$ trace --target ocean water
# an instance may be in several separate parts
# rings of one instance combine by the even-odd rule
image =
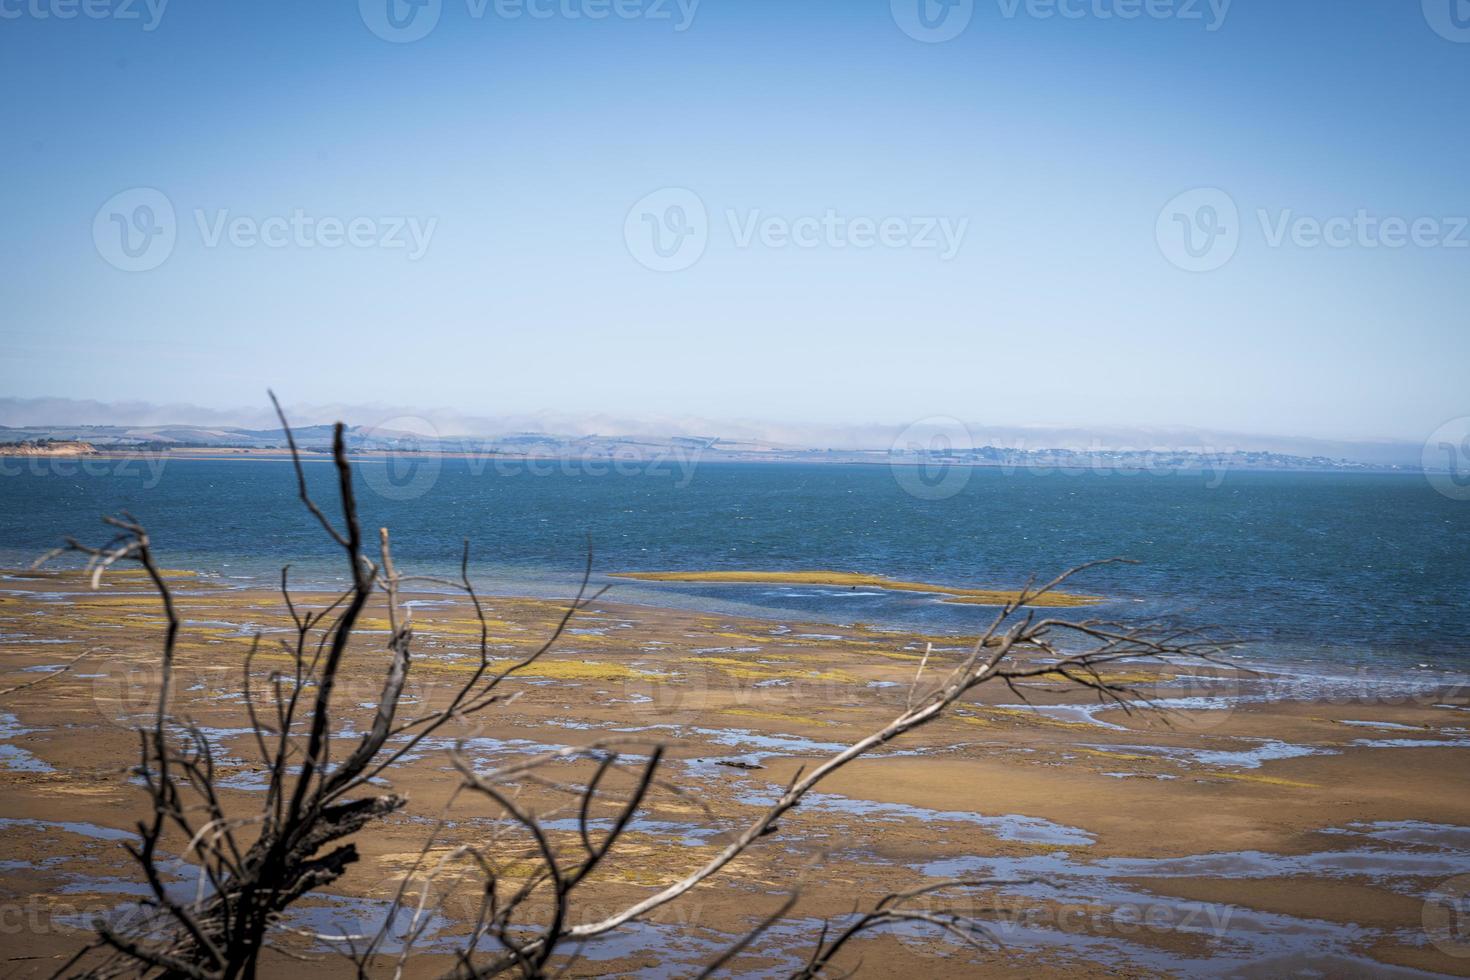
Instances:
[[[1166,617],[1249,639],[1253,656],[1288,661],[1470,669],[1470,503],[1440,496],[1420,475],[1248,472],[1188,474],[1050,473],[977,468],[931,486],[884,465],[694,463],[694,459],[612,469],[597,465],[447,459],[434,462],[363,461],[356,476],[365,526],[389,526],[400,570],[439,573],[457,570],[462,539],[470,539],[476,584],[502,594],[566,595],[579,575],[590,539],[597,574],[628,570],[839,569],[956,586],[1017,587],[1031,576],[1049,577],[1080,562],[1117,556],[1139,563],[1089,571],[1072,588],[1110,597],[1087,614],[1119,618]],[[128,509],[149,527],[160,562],[242,583],[271,581],[288,562],[297,582],[329,585],[347,580],[339,554],[298,503],[292,468],[277,460],[168,460],[163,464],[9,459],[0,471],[0,564],[22,566],[67,535],[101,543],[100,515]],[[618,581],[609,599],[830,623],[861,622],[963,634],[991,618],[989,609],[943,603],[935,596],[814,587],[659,585]],[[311,483],[329,514],[335,499],[332,467],[317,460],[307,465]]]

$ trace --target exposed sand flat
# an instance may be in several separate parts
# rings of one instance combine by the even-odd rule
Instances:
[[[848,588],[871,588],[945,595],[949,602],[994,606],[999,606],[1018,600],[1022,594],[1019,590],[971,589],[925,583],[895,580],[880,576],[825,570],[807,571],[703,571],[681,572],[631,572],[613,573],[613,577],[653,582],[678,582],[698,584],[715,584],[817,586]],[[1102,597],[1054,591],[1029,600],[1026,605],[1040,607],[1073,607],[1091,605],[1105,601]]]
[[[898,890],[954,876],[1008,880],[959,903],[986,909],[1004,948],[974,950],[918,928],[862,939],[839,964],[871,976],[1142,976],[1318,971],[1329,976],[1470,975],[1470,957],[1423,927],[1427,897],[1470,867],[1470,717],[1463,689],[1403,692],[1361,685],[1357,696],[1315,701],[1231,667],[1180,668],[1145,662],[1116,665],[1116,678],[1174,710],[1128,714],[1044,676],[1020,689],[985,688],[953,714],[840,771],[745,858],[625,938],[590,945],[570,973],[688,975],[803,885],[795,921],[761,940],[734,965],[738,974],[777,975],[807,953],[822,924]],[[356,839],[363,857],[328,895],[311,898],[287,925],[337,933],[362,927],[408,869],[457,782],[445,753],[457,738],[480,768],[613,736],[659,739],[670,747],[663,775],[699,801],[656,790],[594,886],[588,918],[642,897],[702,862],[780,790],[796,767],[823,758],[901,711],[926,643],[937,641],[935,672],[963,654],[964,639],[764,622],[599,602],[548,657],[511,683],[519,698],[417,751],[390,780],[411,802],[406,811]],[[127,780],[138,747],[131,727],[151,711],[160,622],[157,602],[133,575],[105,579],[102,592],[86,592],[76,575],[10,576],[0,591],[0,689],[26,682],[92,647],[100,649],[65,673],[0,702],[0,892],[20,927],[3,933],[4,975],[46,976],[85,939],[92,913],[113,913],[140,893],[138,874],[120,847],[141,813],[143,794]],[[239,673],[254,632],[263,632],[262,669],[289,662],[269,647],[286,620],[280,597],[268,591],[228,590],[182,578],[177,712],[203,725],[218,748],[226,808],[247,815],[260,798],[261,768],[246,728]],[[477,657],[478,626],[463,602],[417,605],[408,710],[440,702]],[[341,755],[369,716],[382,679],[385,609],[374,602],[340,688]],[[470,867],[454,866],[439,882],[443,910],[407,975],[437,976],[472,919],[480,880]],[[492,656],[513,658],[540,643],[560,609],[552,601],[487,599]],[[497,814],[485,801],[459,800],[433,855],[490,838]],[[347,962],[297,933],[279,940],[315,966],[276,956],[267,975],[351,976]],[[527,785],[520,802],[543,815],[555,846],[579,846],[561,798]],[[571,762],[556,772],[568,780],[589,775],[592,763]],[[327,597],[304,595],[300,605],[320,608]]]

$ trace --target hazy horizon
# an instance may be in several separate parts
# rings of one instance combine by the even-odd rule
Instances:
[[[901,444],[950,444],[1036,450],[1056,448],[1145,451],[1173,450],[1208,453],[1269,451],[1305,456],[1322,455],[1382,464],[1417,464],[1422,458],[1422,444],[1408,440],[1335,440],[1285,433],[1243,433],[1184,426],[1069,425],[1041,424],[1010,425],[941,416],[912,421],[874,420],[841,425],[822,425],[763,418],[716,418],[544,412],[482,416],[441,408],[383,405],[320,405],[287,402],[285,410],[293,428],[343,422],[351,426],[437,438],[486,437],[532,432],[565,437],[656,438],[716,438],[730,442],[749,442],[794,449],[887,450]],[[21,399],[0,397],[0,427],[11,428],[107,425],[144,429],[170,426],[273,431],[279,424],[272,407],[219,409],[187,404],[115,403],[59,398]]]

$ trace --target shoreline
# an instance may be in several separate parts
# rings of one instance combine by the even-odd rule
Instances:
[[[853,949],[882,973],[925,969],[936,975],[1012,976],[1040,970],[1089,977],[1098,958],[1134,971],[1192,974],[1267,959],[1279,970],[1312,968],[1340,975],[1470,975],[1470,963],[1413,937],[1427,896],[1470,858],[1470,698],[1443,688],[1430,704],[1382,698],[1289,699],[1232,665],[1136,663],[1112,665],[1110,675],[1151,695],[1168,713],[1127,713],[1040,677],[1017,693],[987,686],[953,714],[852,765],[785,821],[777,842],[701,893],[696,926],[675,918],[648,926],[646,953],[596,949],[584,972],[678,969],[702,935],[721,945],[785,893],[794,866],[819,859],[825,869],[802,900],[802,923],[851,911],[853,880],[878,894],[954,873],[1046,878],[1047,888],[1002,888],[987,901],[1008,913],[999,926],[1011,949],[1000,962],[925,934],[876,936]],[[737,826],[802,764],[817,761],[896,711],[931,638],[909,633],[759,620],[601,601],[579,617],[548,660],[515,684],[520,699],[464,735],[487,765],[550,745],[577,745],[608,734],[646,732],[668,741],[670,770],[715,810],[717,827]],[[28,953],[48,957],[74,948],[83,931],[61,909],[117,907],[134,876],[113,843],[127,837],[140,795],[122,776],[136,747],[130,720],[150,710],[145,667],[156,654],[158,608],[138,575],[105,578],[101,592],[86,591],[76,574],[45,573],[0,595],[0,685],[23,682],[95,642],[107,652],[1,704],[0,759],[3,889],[53,927],[15,937]],[[184,618],[177,709],[214,733],[231,806],[250,808],[254,785],[236,674],[255,630],[283,627],[279,595],[266,590],[176,583]],[[365,863],[311,907],[359,909],[389,893],[446,792],[445,763],[429,752],[392,779],[413,801],[411,814],[359,838]],[[604,891],[610,903],[642,894],[718,845],[686,803],[658,798]],[[414,698],[430,700],[473,649],[465,605],[439,593],[415,592]],[[512,657],[542,637],[560,608],[553,600],[487,597],[496,657]],[[370,703],[381,683],[376,600],[343,686],[343,704]],[[792,935],[756,944],[753,963],[780,963],[808,936]],[[451,903],[443,935],[428,945],[423,975],[430,975],[459,919]],[[480,816],[463,814],[446,845],[484,827]],[[1120,923],[1144,910],[1164,924],[1139,932]],[[935,647],[936,670],[963,652],[959,643]]]
[[[1352,662],[1339,654],[1362,648],[1352,645],[1303,648],[1299,643],[1266,637],[1245,637],[1230,658],[1237,666],[1269,676],[1291,677],[1297,686],[1327,691],[1376,690],[1384,696],[1415,694],[1434,687],[1470,687],[1470,663],[1462,666],[1449,657],[1424,655],[1410,650],[1379,650]],[[847,616],[835,596],[828,617],[811,608],[783,608],[740,601],[739,592],[769,587],[761,583],[672,582],[730,592],[723,598],[706,593],[659,589],[619,594],[617,586],[637,581],[643,573],[593,573],[592,586],[610,585],[608,604],[649,612],[710,613],[770,623],[799,623],[814,630],[861,628],[899,636],[922,632],[955,644],[974,634],[962,627]],[[578,577],[565,570],[534,579],[545,588],[531,590],[502,585],[518,570],[498,568],[477,577],[472,566],[472,577],[480,594],[505,601],[567,601],[575,591]],[[175,570],[173,574],[191,577],[211,588],[278,595],[279,571],[240,574],[212,571]],[[350,584],[345,576],[329,572],[292,578],[292,592],[327,596]],[[26,566],[0,564],[0,583],[68,571],[59,567],[33,571]],[[974,613],[974,631],[982,630],[999,606],[945,603]],[[1044,608],[1046,615],[1090,618],[1091,605]],[[1103,609],[1112,604],[1125,619],[1127,606],[1140,600],[1128,596],[1104,598]],[[454,595],[454,591],[429,585],[418,589],[425,595]],[[946,592],[913,593],[943,600]],[[292,565],[293,574],[301,571],[300,565]],[[434,574],[434,569],[420,569],[425,574]],[[892,594],[903,598],[904,589]]]

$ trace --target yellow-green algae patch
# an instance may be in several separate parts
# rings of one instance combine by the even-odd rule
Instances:
[[[90,583],[92,579],[92,573],[86,569],[76,568],[34,568],[6,572],[12,579],[41,581],[48,580],[75,581]],[[146,570],[139,568],[121,568],[109,567],[103,574],[101,581],[105,583],[107,580],[148,581],[152,578]],[[162,578],[179,580],[199,578],[198,572],[190,570],[165,568],[158,570]]]
[[[1130,753],[1115,751],[1101,750],[1071,746],[1066,749],[1067,752],[1118,760],[1131,761],[1157,761],[1157,757],[1152,757]]]
[[[691,657],[679,662],[705,664],[730,676],[742,679],[757,680],[783,679],[805,681],[828,681],[852,684],[858,683],[859,678],[849,672],[839,669],[818,670],[786,664],[765,663],[758,661],[742,661],[734,658],[714,657]]]
[[[1022,592],[1015,590],[992,590],[970,589],[926,583],[895,580],[881,576],[826,570],[798,571],[726,571],[659,572],[632,572],[614,573],[613,577],[655,582],[681,582],[701,584],[813,585],[817,586],[877,588],[892,591],[905,591],[937,594],[947,596],[945,601],[997,606],[1020,599]],[[1032,599],[1027,605],[1042,607],[1069,607],[1091,605],[1104,601],[1102,597],[1058,592],[1051,592]]]
[[[1051,727],[1076,728],[1090,728],[1087,723],[1052,718],[1030,708],[1016,708],[986,705],[988,706],[975,706],[974,711],[993,718],[1003,718]]]
[[[618,664],[578,661],[539,660],[533,664],[521,670],[521,674],[528,676],[569,680],[619,680],[635,678],[647,678],[649,674]]]
[[[737,707],[719,709],[721,713],[730,715],[777,722],[791,723],[814,727],[826,725],[831,723],[799,715]]]
[[[1203,774],[1210,778],[1214,778],[1253,783],[1290,788],[1300,788],[1304,789],[1319,788],[1318,784],[1304,782],[1269,776],[1208,770]]]
[[[1124,688],[1149,684],[1171,679],[1174,675],[1162,673],[1130,672],[1107,673],[1103,672],[1094,673],[1082,671],[1074,671],[1072,676],[1081,677],[1117,688]],[[1062,681],[1071,680],[1070,676],[1059,671],[1050,671],[1036,676],[1032,680],[1047,681]]]

